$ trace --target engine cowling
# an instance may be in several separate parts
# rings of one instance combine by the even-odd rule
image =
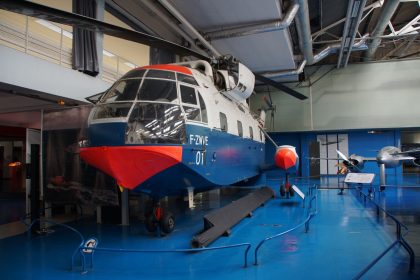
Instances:
[[[295,147],[287,145],[282,145],[284,146],[279,146],[275,154],[274,159],[276,166],[281,169],[286,171],[290,171],[295,168],[297,169],[299,158],[296,152],[296,151]]]

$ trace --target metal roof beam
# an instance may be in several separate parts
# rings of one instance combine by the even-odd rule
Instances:
[[[349,59],[350,54],[352,50],[354,41],[356,36],[363,12],[367,0],[350,0],[349,3],[347,12],[346,21],[344,27],[342,39],[341,46],[337,63],[337,68],[346,67]]]

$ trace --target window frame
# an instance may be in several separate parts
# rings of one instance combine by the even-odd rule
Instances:
[[[243,138],[244,135],[243,130],[243,126],[241,121],[239,120],[237,120],[237,124],[238,134],[239,137]]]
[[[221,112],[219,112],[220,128],[221,131],[227,132],[229,131],[228,128],[228,124],[227,115],[225,113]],[[224,119],[226,124],[226,128],[223,128],[222,121],[222,119]]]

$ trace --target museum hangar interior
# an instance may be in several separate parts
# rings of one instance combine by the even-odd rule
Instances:
[[[2,278],[7,279],[135,279],[232,279],[420,279],[420,109],[420,1],[408,0],[230,0],[197,1],[189,0],[44,0],[24,1],[0,0],[0,253]]]

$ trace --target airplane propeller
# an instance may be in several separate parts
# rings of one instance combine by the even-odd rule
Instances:
[[[63,24],[96,32],[101,32],[108,35],[135,42],[150,46],[167,50],[183,56],[191,56],[212,62],[215,62],[214,58],[212,58],[190,49],[158,37],[141,32],[127,29],[84,16],[53,8],[27,1],[5,0],[0,0],[0,8],[6,10],[29,16],[51,21],[58,23]],[[259,74],[254,74],[256,79],[264,83],[280,90],[292,96],[301,100],[307,99],[306,96],[280,83]],[[225,63],[229,68],[234,60],[228,60]],[[221,65],[221,58],[217,58],[218,64]],[[223,56],[223,58],[228,56]]]
[[[338,155],[340,156],[338,157],[340,157],[345,161],[350,162],[348,158],[341,152],[338,150],[336,150]]]

